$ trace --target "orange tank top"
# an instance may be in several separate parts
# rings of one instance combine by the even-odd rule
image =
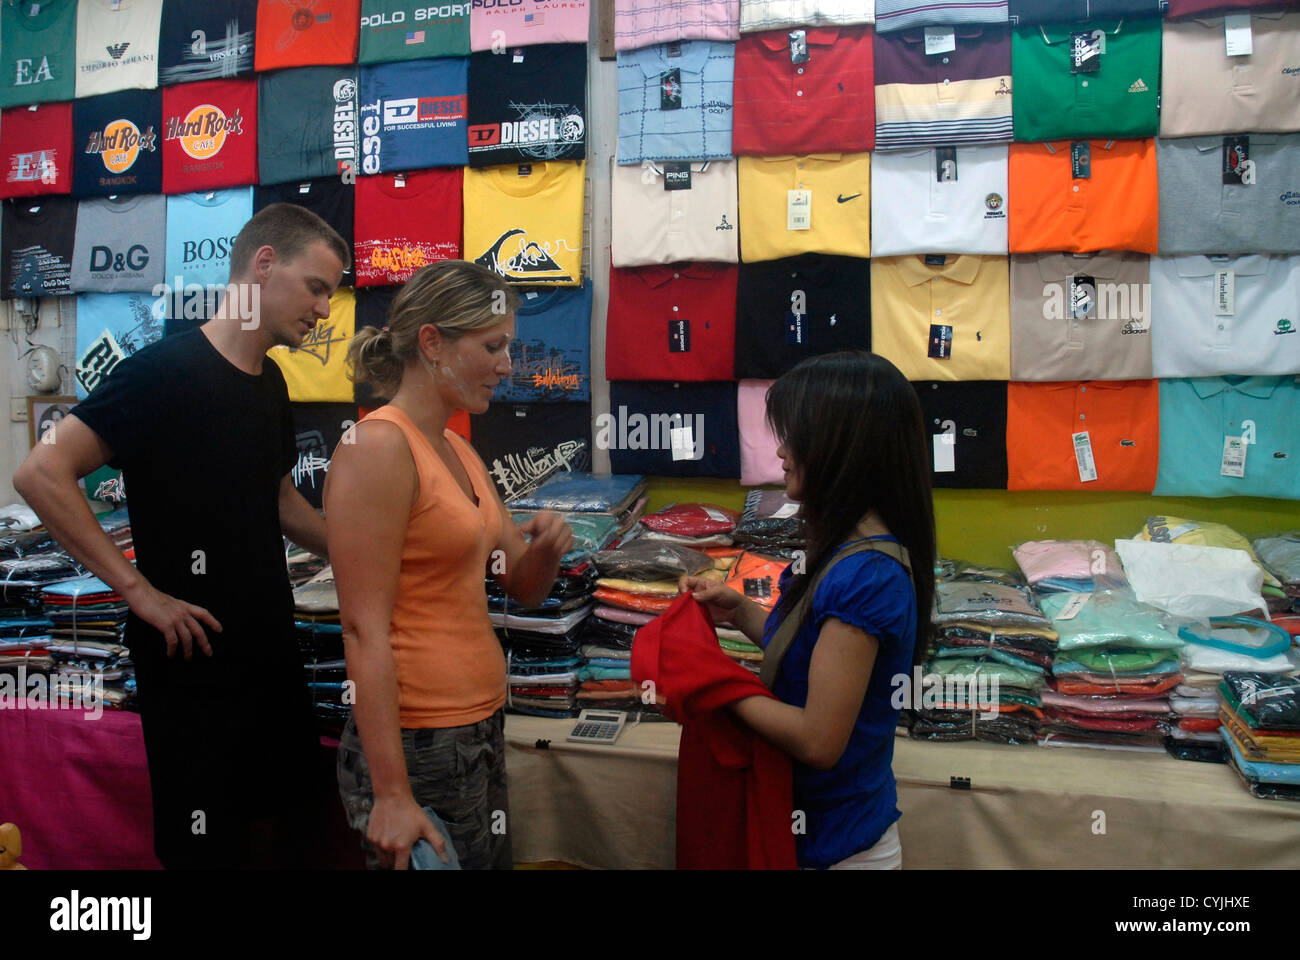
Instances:
[[[387,420],[403,430],[418,473],[419,492],[409,516],[389,634],[395,662],[401,727],[406,728],[438,728],[467,725],[490,717],[506,700],[506,662],[489,617],[484,579],[490,555],[502,538],[503,518],[496,491],[479,458],[462,438],[448,430],[444,433],[469,477],[480,504],[471,502],[429,441],[403,412],[388,404],[370,413],[363,420]]]

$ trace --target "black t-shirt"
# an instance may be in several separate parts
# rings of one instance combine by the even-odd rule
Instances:
[[[98,196],[126,193],[160,193],[162,189],[162,147],[163,141],[161,92],[157,90],[129,90],[76,100],[73,104],[73,194],[80,196]]]
[[[612,473],[686,477],[715,477],[736,478],[740,477],[740,454],[736,382],[615,381],[610,384],[610,415],[595,424],[597,443],[609,446]],[[689,430],[689,436],[682,435],[684,458],[673,460],[671,429]]]
[[[953,440],[950,448],[944,449],[932,439],[926,439],[932,470],[932,486],[940,488],[1006,489],[1008,477],[1006,447],[1007,383],[999,381],[913,381],[921,405],[927,438],[951,433]],[[952,466],[952,470],[935,470],[941,466]]]
[[[532,493],[558,472],[590,470],[592,448],[590,403],[543,403],[521,404],[493,403],[485,414],[471,417],[471,444],[480,455],[504,502]]]
[[[355,191],[353,184],[345,184],[338,178],[326,177],[267,186],[259,186],[254,189],[253,204],[254,214],[274,202],[285,202],[302,206],[316,214],[337,231],[347,244],[351,258],[353,254]],[[352,286],[354,282],[354,270],[351,261],[340,282],[340,286]]]
[[[299,460],[287,389],[278,365],[266,359],[260,375],[245,374],[222,356],[199,329],[154,342],[118,364],[109,377],[72,411],[110,446],[130,494],[128,505],[139,571],[159,590],[208,609],[223,624],[222,638],[232,643],[241,639],[282,641],[292,635],[293,605],[287,575],[278,508],[279,484]],[[128,623],[127,644],[160,650],[158,633],[134,617]]]
[[[67,197],[33,197],[5,200],[0,228],[0,259],[3,265],[0,280],[4,298],[62,295],[71,293],[70,280],[75,241],[76,201]]]
[[[344,403],[291,403],[297,457],[292,475],[296,488],[314,507],[321,507],[324,483],[332,455],[347,425],[355,424],[359,419],[357,405]]]
[[[806,254],[795,257],[739,265],[734,373],[737,378],[776,378],[807,357],[842,350],[869,349],[869,260],[821,254]]]
[[[356,290],[355,307],[355,328],[358,332],[365,326],[381,328],[388,324],[389,313],[396,295],[400,292],[401,286],[360,287]],[[381,405],[385,402],[385,398],[378,396],[369,383],[356,383],[354,387],[354,401],[362,407],[372,407]]]
[[[215,79],[226,79],[253,71],[256,0],[223,0],[220,4],[206,0],[167,0],[163,7],[160,34],[158,79],[160,85]]]
[[[1023,24],[1058,23],[1116,17],[1158,17],[1163,15],[1168,5],[1166,0],[1009,0],[1009,18],[1012,25]]]
[[[512,49],[498,55],[489,51],[470,55],[468,116],[469,166],[479,167],[539,160],[573,160],[585,158],[587,53],[585,44],[543,44]]]

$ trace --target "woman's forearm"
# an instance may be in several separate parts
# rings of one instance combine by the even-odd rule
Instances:
[[[387,635],[368,636],[344,633],[348,677],[355,683],[353,712],[371,777],[375,799],[397,797],[411,793],[402,744],[395,666]]]
[[[807,712],[803,709],[766,696],[753,696],[735,702],[731,707],[736,716],[767,741],[794,759],[809,766],[818,767],[822,761],[816,754],[817,739],[809,736],[806,727]]]
[[[743,602],[736,610],[732,618],[733,625],[743,633],[753,644],[761,646],[761,640],[768,613],[763,607],[748,598],[744,598]]]

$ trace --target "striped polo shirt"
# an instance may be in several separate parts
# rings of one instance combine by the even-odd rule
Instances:
[[[1008,19],[1008,0],[960,0],[956,2],[941,0],[875,0],[876,31],[884,32],[938,25],[982,23],[1006,23]]]

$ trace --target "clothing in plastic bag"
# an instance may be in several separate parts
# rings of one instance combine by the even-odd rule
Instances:
[[[969,620],[1001,626],[1029,626],[1050,628],[1050,622],[1034,603],[1028,590],[1024,588],[984,582],[951,582],[943,581],[936,584],[932,620],[936,625]]]
[[[1239,549],[1137,540],[1116,540],[1115,547],[1137,599],[1179,616],[1197,619],[1250,613],[1255,611],[1267,616],[1266,604],[1260,593],[1265,573],[1248,552]]]
[[[713,567],[713,559],[698,551],[675,544],[637,539],[612,550],[605,550],[595,554],[592,559],[602,577],[642,581],[675,580],[683,576],[696,576]]]
[[[698,503],[673,504],[640,518],[640,524],[648,530],[685,537],[705,537],[720,534],[730,534],[735,528],[740,516],[734,511],[714,504]]]

